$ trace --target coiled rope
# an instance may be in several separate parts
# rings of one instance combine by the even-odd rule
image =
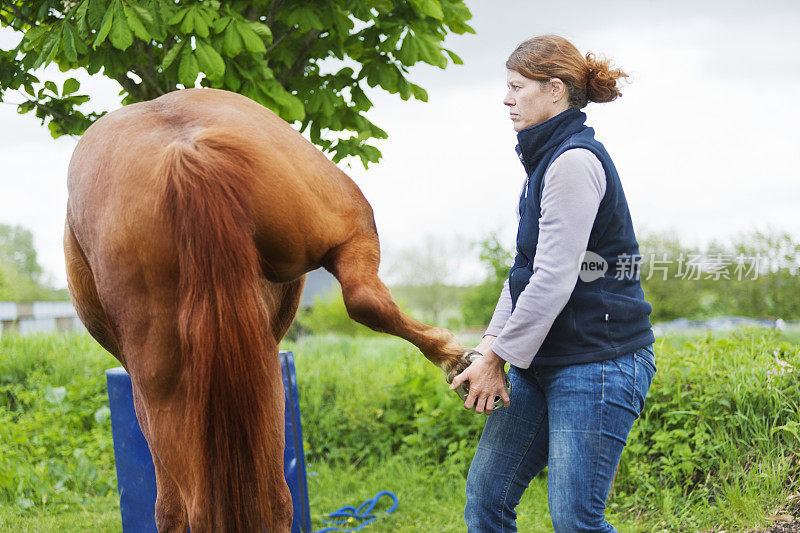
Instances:
[[[334,524],[333,525],[317,531],[313,533],[324,533],[334,531],[358,531],[378,518],[372,512],[379,500],[383,496],[388,496],[393,500],[393,504],[386,512],[387,514],[396,510],[399,504],[399,500],[395,494],[389,491],[381,490],[372,498],[367,500],[357,507],[349,506],[344,506],[329,514],[330,520],[325,520],[322,522]],[[352,528],[347,528],[347,525],[357,520],[362,520],[364,521]]]

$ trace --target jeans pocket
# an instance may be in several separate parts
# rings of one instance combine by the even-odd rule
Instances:
[[[636,361],[648,367],[649,370],[652,375],[651,378],[657,373],[657,369],[656,365],[655,356],[653,349],[653,345],[651,344],[640,349],[634,352],[634,357]]]
[[[635,406],[638,417],[644,409],[646,397],[652,382],[653,378],[657,371],[655,363],[655,357],[652,349],[652,345],[637,350],[633,354],[633,359],[635,370],[634,388]]]

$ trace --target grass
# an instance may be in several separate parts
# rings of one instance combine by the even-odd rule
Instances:
[[[711,334],[669,335],[657,341],[658,372],[644,413],[631,434],[609,504],[608,519],[621,531],[745,531],[768,525],[768,516],[800,513],[800,498],[787,502],[800,480],[800,393],[796,379],[800,368],[800,333],[794,331],[738,330]],[[383,488],[397,493],[401,505],[395,513],[383,515],[387,502],[377,507],[379,519],[366,529],[374,532],[463,531],[464,479],[484,420],[459,408],[457,398],[444,387],[440,373],[405,342],[385,337],[352,338],[332,335],[305,338],[282,347],[296,351],[313,527],[320,530],[328,513],[346,504],[357,505]],[[118,363],[85,335],[6,337],[0,340],[0,531],[121,531],[105,390],[104,370]],[[547,506],[546,472],[533,480],[518,508],[519,531],[551,531]]]
[[[80,532],[115,533],[121,531],[121,523],[118,497],[115,493],[104,497],[96,497],[90,498],[81,503],[46,509],[34,509],[22,511],[11,506],[0,506],[0,531],[7,532],[43,533],[62,532]]]
[[[400,503],[396,512],[387,515],[383,513],[390,503],[388,499],[381,499],[376,511],[378,518],[367,530],[374,532],[417,532],[426,531],[446,533],[464,532],[465,527],[463,522],[465,479],[462,475],[430,465],[422,466],[406,458],[399,457],[388,460],[376,468],[365,469],[342,465],[333,466],[323,462],[310,465],[309,486],[313,526],[316,531],[326,525],[321,521],[327,518],[327,513],[347,504],[356,506],[375,495],[380,490],[390,490],[398,496]],[[520,505],[518,524],[520,531],[551,531],[547,502],[546,482],[544,477],[533,480]]]

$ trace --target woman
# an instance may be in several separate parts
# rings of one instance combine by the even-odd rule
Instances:
[[[469,380],[469,394],[463,406],[491,414],[496,395],[506,404],[488,418],[468,475],[465,517],[470,532],[516,531],[514,510],[531,479],[548,466],[548,503],[555,532],[616,531],[604,518],[605,504],[629,430],[644,406],[645,397],[655,372],[654,339],[649,318],[652,307],[645,301],[638,277],[638,245],[618,174],[604,146],[594,139],[594,130],[584,125],[586,116],[581,110],[589,101],[608,102],[621,95],[616,82],[627,74],[588,53],[585,57],[565,38],[548,34],[525,41],[511,55],[506,64],[509,90],[505,98],[518,138],[517,152],[528,175],[519,199],[517,255],[484,338],[476,348],[483,355],[453,380],[452,389]],[[511,398],[504,389],[503,367],[510,362]]]

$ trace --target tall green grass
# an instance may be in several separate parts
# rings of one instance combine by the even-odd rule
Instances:
[[[723,334],[663,337],[656,345],[658,371],[642,416],[631,432],[609,504],[609,520],[622,531],[743,531],[768,524],[767,516],[800,513],[800,499],[786,499],[797,491],[800,474],[800,348],[773,330],[739,330]],[[332,335],[307,337],[281,347],[295,350],[314,530],[321,528],[325,513],[348,503],[356,505],[382,488],[394,491],[401,498],[400,509],[369,526],[370,531],[463,531],[464,479],[485,418],[463,410],[457,397],[446,388],[441,373],[405,342],[387,337],[356,338]],[[5,337],[0,341],[0,531],[118,531],[120,527],[104,370],[118,363],[85,335]],[[520,531],[550,531],[546,500],[546,472],[533,481],[518,509]]]
[[[87,335],[38,335],[24,337],[5,334],[0,341],[0,530],[47,531],[62,529],[77,531],[97,530],[98,524],[119,523],[119,518],[98,510],[98,502],[104,502],[104,507],[115,504],[116,482],[104,369],[119,364]]]

